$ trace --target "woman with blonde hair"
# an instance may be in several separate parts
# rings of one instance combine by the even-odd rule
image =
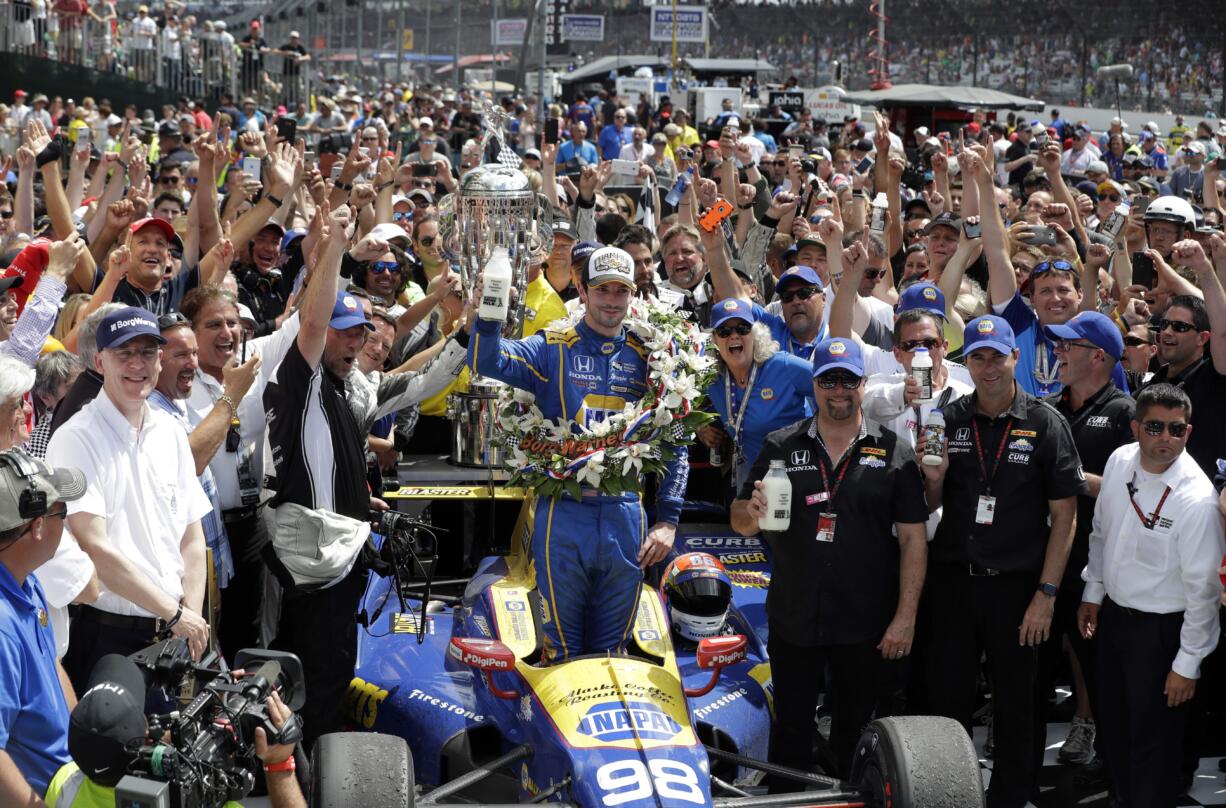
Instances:
[[[91,298],[90,294],[78,293],[69,296],[63,305],[52,333],[53,337],[63,343],[71,332],[77,327],[84,314],[84,308]]]

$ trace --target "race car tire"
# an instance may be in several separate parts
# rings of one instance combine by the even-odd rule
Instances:
[[[984,794],[977,755],[969,737],[959,722],[941,717],[909,716],[878,719],[868,725],[861,737],[852,763],[851,782],[869,787],[876,799],[873,804],[882,808],[983,808]]]
[[[328,734],[320,737],[313,749],[311,767],[312,776],[310,805],[314,808],[352,808],[356,806],[377,806],[389,808],[412,808],[414,801],[414,770],[410,751],[404,739],[386,734],[353,732]]]

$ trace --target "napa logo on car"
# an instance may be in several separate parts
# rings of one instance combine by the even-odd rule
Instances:
[[[576,727],[579,733],[604,742],[639,739],[665,741],[673,739],[682,729],[678,723],[659,707],[648,702],[629,701],[624,703],[619,701],[596,704],[588,709]]]

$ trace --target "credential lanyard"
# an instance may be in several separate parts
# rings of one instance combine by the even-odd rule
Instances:
[[[740,452],[743,445],[742,439],[743,427],[748,404],[751,397],[759,366],[755,363],[752,367],[739,407],[732,422],[733,435],[737,451]],[[733,380],[730,371],[726,370],[725,386],[726,408],[731,418],[733,412],[732,395]]]
[[[1136,502],[1134,496],[1137,489],[1133,483],[1129,482],[1127,486],[1130,502],[1142,525],[1149,530],[1153,530],[1158,521],[1163,506],[1172,489],[1169,485],[1165,487],[1165,490],[1150,518],[1146,518],[1143,511]]]
[[[824,460],[819,454],[818,465],[823,484],[823,489],[828,492],[824,512],[828,516],[831,512],[832,504],[849,465],[856,442],[853,441],[844,456],[841,464],[838,468],[833,487],[830,485]]]
[[[992,474],[988,475],[985,464],[985,458],[978,427],[978,418],[972,416],[972,428],[977,457],[982,479],[985,483],[985,495],[991,496],[992,483],[1000,464],[1001,457],[1009,436],[1013,421],[1012,416],[1008,419],[993,463]]]

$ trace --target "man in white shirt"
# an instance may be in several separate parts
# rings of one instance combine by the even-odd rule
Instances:
[[[1220,583],[1217,572],[1226,546],[1216,492],[1207,476],[1184,450],[1191,431],[1191,401],[1181,388],[1158,383],[1145,388],[1138,396],[1132,430],[1138,442],[1115,450],[1104,469],[1089,544],[1089,560],[1082,577],[1086,583],[1077,620],[1083,637],[1096,637],[1099,738],[1108,760],[1114,800],[1120,805],[1153,808],[1174,806],[1181,789],[1181,762],[1185,727],[1202,662],[1218,643]]]
[[[107,653],[129,654],[148,645],[164,630],[187,639],[192,655],[198,659],[208,644],[209,628],[202,615],[206,576],[205,541],[200,519],[212,509],[197,479],[187,435],[168,413],[151,408],[147,402],[159,377],[162,338],[155,317],[143,309],[127,306],[105,317],[98,328],[95,368],[103,377],[103,391],[54,433],[47,449],[48,464],[81,468],[88,483],[86,495],[69,505],[68,526],[97,569],[103,589],[94,605],[83,605],[72,620],[64,666],[77,691],[82,692],[95,662]]]
[[[1100,157],[1092,145],[1090,129],[1080,124],[1074,131],[1073,142],[1071,148],[1062,157],[1061,169],[1063,173],[1080,175],[1085,174],[1090,164]]]

